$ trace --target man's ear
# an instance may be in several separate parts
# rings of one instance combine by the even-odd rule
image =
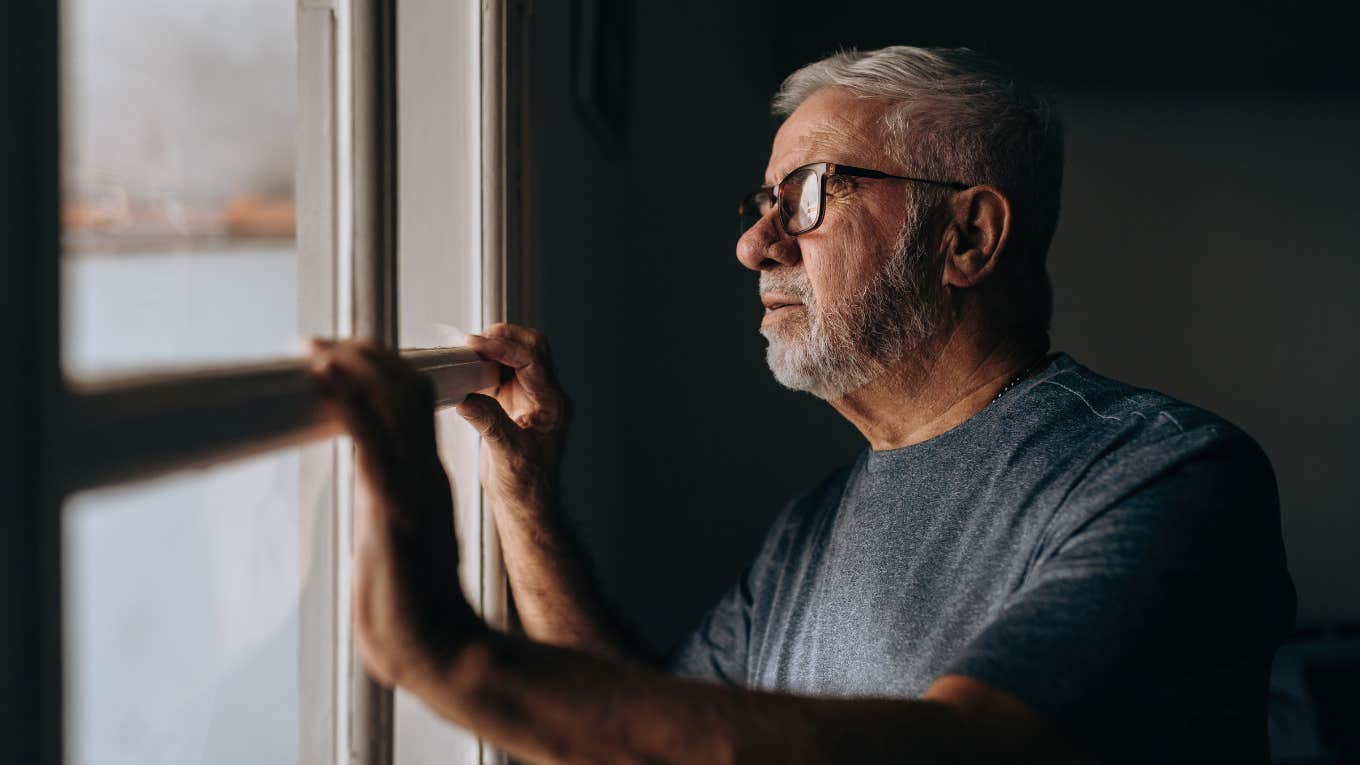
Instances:
[[[962,288],[975,287],[991,275],[997,266],[1000,257],[1009,241],[1012,224],[1012,208],[1008,197],[997,186],[983,185],[968,188],[954,195],[947,208],[948,216],[941,241],[944,252],[943,280],[946,285]]]

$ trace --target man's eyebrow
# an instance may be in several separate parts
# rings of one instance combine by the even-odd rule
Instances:
[[[766,179],[769,185],[777,184],[788,173],[797,167],[810,162],[828,161],[832,162],[840,160],[845,156],[847,143],[854,139],[848,132],[831,128],[820,128],[811,132],[807,139],[807,158],[803,161],[785,168],[781,167],[777,176],[772,180]]]

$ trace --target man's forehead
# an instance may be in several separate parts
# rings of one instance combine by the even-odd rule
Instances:
[[[883,154],[881,113],[882,105],[841,94],[824,94],[820,91],[811,97],[788,118],[776,134],[765,179],[768,184],[776,183],[797,166],[819,161],[836,161],[849,164],[863,163]]]

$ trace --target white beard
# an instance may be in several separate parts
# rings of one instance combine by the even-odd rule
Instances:
[[[807,392],[825,400],[834,400],[873,381],[931,337],[940,324],[944,303],[940,288],[928,272],[929,257],[925,247],[923,219],[906,221],[894,243],[894,252],[881,271],[860,289],[835,305],[821,307],[804,272],[778,269],[761,272],[760,290],[799,298],[803,306],[783,309],[802,312],[784,317],[772,326],[760,331],[768,341],[766,360],[777,381],[787,388]]]

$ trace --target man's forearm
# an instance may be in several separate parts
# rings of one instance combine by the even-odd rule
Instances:
[[[468,644],[444,668],[412,688],[433,710],[518,757],[533,763],[583,763],[640,762],[706,765],[739,762],[815,763],[872,762],[1062,762],[1068,755],[1041,731],[968,713],[968,706],[935,701],[815,698],[759,692],[694,682],[666,676],[644,666],[607,659],[488,631]]]
[[[565,524],[559,511],[538,506],[496,505],[495,511],[505,564],[521,625],[531,639],[553,645],[576,648],[599,655],[642,660],[642,649],[608,612],[594,580],[586,554]]]

